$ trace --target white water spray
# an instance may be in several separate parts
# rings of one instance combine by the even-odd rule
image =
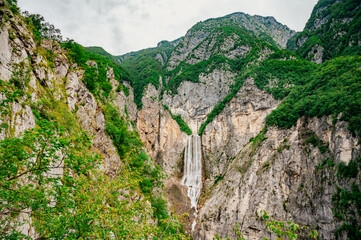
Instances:
[[[196,219],[197,215],[197,206],[201,191],[202,185],[202,160],[201,147],[200,136],[196,135],[192,135],[188,137],[187,144],[185,151],[184,160],[184,172],[183,177],[181,180],[181,184],[187,187],[187,194],[191,201],[191,207],[195,209],[194,215]],[[192,226],[193,231],[197,220],[194,220]]]

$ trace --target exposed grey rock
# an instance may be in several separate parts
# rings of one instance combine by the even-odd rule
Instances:
[[[0,75],[1,79],[5,80],[9,80],[11,76],[12,72],[11,66],[10,66],[12,54],[12,49],[9,43],[9,34],[7,30],[7,29],[0,31],[0,62],[1,60],[0,69]]]
[[[202,61],[209,59],[213,55],[222,55],[227,57],[231,59],[235,59],[237,57],[243,58],[247,56],[251,49],[251,47],[245,44],[240,46],[234,46],[239,42],[241,37],[236,34],[233,34],[222,40],[222,44],[215,46],[220,33],[216,34],[213,34],[207,38],[195,48],[190,52],[185,61],[190,64],[195,64]]]
[[[324,17],[326,18],[320,19],[316,19],[314,22],[314,27],[313,25],[314,30],[318,29],[319,28],[323,25],[328,22],[329,16]]]
[[[202,137],[202,143],[205,160],[205,171],[206,179],[204,186],[207,191],[212,185],[217,177],[224,175],[226,169],[231,160],[236,157],[243,147],[246,144],[262,130],[266,116],[277,107],[280,101],[274,99],[272,95],[263,91],[258,89],[254,84],[252,78],[248,78],[245,82],[243,86],[237,94],[236,97],[229,102],[221,113],[215,117],[213,121],[206,127]]]
[[[90,67],[97,68],[97,63],[94,61],[87,61],[86,64]]]
[[[180,114],[187,123],[193,132],[193,133],[197,133],[201,124],[204,122],[207,116],[216,104],[228,94],[230,90],[230,85],[234,83],[235,74],[224,70],[215,69],[212,73],[200,75],[200,83],[195,83],[186,81],[181,83],[180,87],[178,89],[178,93],[174,95],[166,94],[163,97],[163,103],[170,107],[172,113],[176,115]]]
[[[92,137],[92,141],[94,148],[98,150],[103,157],[103,169],[108,172],[111,173],[121,166],[121,162],[116,150],[110,138],[106,133],[105,128],[105,118],[93,95],[89,91],[81,80],[83,76],[80,71],[72,71],[67,74],[66,90],[69,109],[72,111],[76,110],[78,121],[82,129],[87,131]]]
[[[312,228],[321,227],[318,231],[322,239],[334,239],[333,231],[338,225],[332,212],[331,198],[334,191],[334,186],[326,183],[316,168],[322,160],[330,156],[334,156],[337,162],[342,161],[347,162],[356,157],[356,153],[360,150],[360,146],[348,131],[344,122],[339,122],[333,131],[331,117],[325,117],[320,119],[315,118],[309,121],[299,120],[297,126],[287,130],[280,130],[276,128],[269,128],[265,136],[267,138],[259,146],[249,143],[244,146],[234,159],[230,159],[226,166],[226,172],[224,178],[215,185],[207,194],[209,196],[199,211],[198,228],[193,234],[194,239],[212,239],[217,232],[222,236],[235,237],[232,228],[240,222],[240,229],[246,239],[263,239],[263,237],[270,237],[266,231],[263,223],[256,219],[256,214],[265,209],[276,219],[283,221],[291,220],[303,225],[308,225]],[[322,153],[310,144],[305,143],[304,134],[310,131],[315,132],[318,137],[328,143],[330,152]],[[334,181],[334,173],[326,172],[330,180]],[[350,149],[351,143],[354,148]]]
[[[291,30],[286,26],[279,23],[272,17],[263,17],[256,15],[252,16],[242,13],[236,13],[217,19],[210,19],[203,22],[200,22],[191,28],[180,42],[172,53],[167,64],[167,69],[170,70],[174,69],[178,64],[189,56],[193,57],[192,54],[196,54],[196,60],[198,55],[206,55],[212,54],[208,51],[204,51],[205,45],[213,46],[211,41],[203,42],[207,37],[211,35],[214,30],[222,26],[234,26],[234,25],[242,27],[252,32],[257,36],[265,34],[271,37],[280,47],[285,48],[287,44],[288,39],[292,37],[295,33],[295,31]],[[194,60],[189,60],[189,63],[193,64],[199,62]],[[200,49],[193,53],[194,49],[200,47]],[[225,43],[225,45],[231,46],[232,44]]]
[[[303,46],[306,41],[307,43],[307,41],[309,38],[305,36],[301,36],[303,37],[298,38],[297,42],[297,46],[299,47]]]
[[[134,93],[133,89],[128,82],[123,82],[122,84],[129,89],[129,96],[124,95],[124,91],[117,92],[116,95],[115,105],[118,106],[118,107],[123,115],[124,116],[126,116],[128,113],[128,117],[129,117],[131,121],[135,122],[137,118],[138,112],[137,107],[134,101]]]
[[[311,50],[308,54],[308,56],[311,60],[311,61],[315,62],[319,64],[322,63],[323,59],[322,61],[323,52],[324,48],[321,46],[317,44],[314,46],[313,46]]]
[[[164,63],[166,63],[168,59],[167,55],[163,52],[161,53],[157,53],[157,56],[156,54],[155,59],[159,61],[160,62],[162,66],[166,64]]]
[[[190,31],[189,30],[185,36],[172,53],[168,61],[167,65],[167,69],[170,70],[174,69],[178,64],[186,58],[191,51],[209,35],[209,33],[201,31],[194,33]]]

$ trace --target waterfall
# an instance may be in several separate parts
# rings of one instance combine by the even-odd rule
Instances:
[[[181,180],[181,184],[187,187],[187,194],[191,201],[191,207],[195,209],[195,213],[194,215],[196,219],[197,215],[197,206],[201,191],[202,185],[202,160],[201,147],[200,136],[196,135],[192,135],[188,137],[188,138],[184,156],[184,172],[183,177]],[[194,219],[192,226],[192,231],[196,223]]]

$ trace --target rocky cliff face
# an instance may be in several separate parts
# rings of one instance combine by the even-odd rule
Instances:
[[[214,71],[208,74],[204,74],[200,75],[200,83],[195,83],[184,81],[177,90],[177,94],[172,95],[167,93],[163,96],[162,102],[168,106],[169,106],[173,114],[180,114],[190,127],[193,133],[197,133],[201,124],[204,122],[207,116],[216,104],[226,96],[230,92],[230,87],[234,82],[235,74],[231,72],[220,69],[215,69]]]
[[[308,119],[300,119],[295,127],[288,130],[269,128],[260,142],[255,143],[253,139],[262,132],[266,116],[281,103],[266,92],[258,89],[254,84],[253,79],[249,77],[237,94],[205,129],[202,138],[204,173],[203,193],[200,202],[196,228],[192,235],[194,239],[212,239],[217,234],[223,237],[236,237],[233,231],[234,225],[239,224],[241,231],[247,239],[260,239],[271,236],[261,221],[256,216],[261,210],[265,210],[279,220],[296,222],[317,230],[323,239],[334,239],[334,230],[340,225],[333,213],[333,204],[331,200],[338,182],[335,172],[335,166],[341,162],[348,163],[357,157],[361,146],[347,129],[347,123],[340,121],[333,125],[331,117]],[[181,212],[193,212],[185,206],[188,201],[184,187],[180,186],[183,153],[186,142],[186,135],[180,131],[178,125],[167,112],[161,109],[159,102],[155,101],[159,96],[154,87],[150,86],[143,100],[144,107],[137,119],[138,129],[147,148],[169,174],[166,184],[171,201]],[[194,108],[208,97],[213,91],[203,91],[192,92],[195,87],[183,92],[181,84],[179,92],[173,99],[165,95],[163,102],[173,106],[172,111],[177,112],[175,105],[184,109],[186,121],[195,129],[200,125],[192,124],[197,118],[191,115]],[[311,144],[309,138],[315,137],[328,147],[326,151]],[[194,104],[186,104],[191,101],[193,95]],[[203,117],[202,111],[194,111]],[[181,96],[190,93],[189,98]],[[323,168],[328,164],[333,167]],[[204,121],[204,117],[200,121]]]
[[[204,192],[211,188],[217,179],[224,177],[227,168],[232,161],[242,149],[247,144],[251,138],[257,136],[264,126],[265,118],[271,111],[277,107],[279,101],[275,100],[272,96],[264,91],[260,90],[255,86],[252,78],[248,78],[236,96],[212,122],[206,128],[202,136],[202,140],[205,162],[205,167],[206,181],[204,184]]]
[[[32,112],[28,102],[38,102],[47,97],[51,97],[60,102],[65,103],[68,108],[77,118],[77,124],[83,129],[88,131],[93,137],[94,150],[99,151],[104,158],[104,168],[110,171],[111,168],[116,168],[116,162],[119,162],[119,158],[113,145],[110,139],[105,132],[105,121],[104,116],[94,97],[87,89],[82,81],[83,73],[74,63],[71,67],[63,49],[55,41],[49,40],[43,40],[39,48],[31,37],[32,33],[25,27],[18,24],[22,20],[8,12],[11,17],[2,27],[0,35],[0,59],[1,63],[0,68],[1,79],[5,81],[11,81],[11,79],[17,71],[22,74],[24,78],[29,78],[29,86],[27,90],[30,95],[30,99],[25,98],[18,103],[14,103],[12,107],[11,125],[14,129],[11,134],[17,136],[25,130],[35,126],[35,117]],[[53,68],[51,68],[46,58],[40,53],[48,50],[54,52],[55,55]],[[45,87],[53,91],[52,96],[47,96]]]
[[[348,162],[355,159],[360,148],[357,139],[353,138],[347,130],[344,122],[340,122],[333,128],[331,118],[327,117],[321,119],[313,119],[309,120],[301,119],[296,126],[289,130],[269,129],[264,136],[265,138],[259,145],[252,142],[243,145],[235,157],[229,158],[226,163],[220,161],[219,165],[225,168],[223,177],[211,189],[206,192],[206,199],[204,204],[200,209],[198,233],[193,233],[196,239],[211,239],[217,232],[222,236],[229,236],[236,237],[232,229],[239,222],[241,231],[247,239],[261,239],[269,236],[264,231],[264,226],[255,216],[262,210],[269,211],[276,219],[291,220],[318,230],[322,239],[333,239],[333,231],[338,225],[333,215],[331,199],[335,189],[334,184],[336,180],[333,167],[322,171],[320,167],[328,158],[335,163]],[[313,133],[329,147],[324,154],[317,148],[308,143],[307,140]]]
[[[334,216],[332,199],[336,184],[341,184],[336,177],[336,165],[342,162],[347,164],[358,156],[361,145],[347,129],[347,123],[340,121],[333,125],[331,117],[308,119],[300,119],[295,127],[288,130],[269,128],[260,142],[254,143],[253,139],[262,132],[266,116],[281,103],[264,91],[258,89],[254,84],[253,79],[249,77],[233,100],[228,103],[224,109],[206,128],[202,137],[204,180],[196,228],[192,235],[194,239],[213,239],[216,233],[223,237],[236,237],[233,231],[234,225],[239,224],[241,231],[247,239],[260,239],[271,236],[261,221],[256,216],[261,210],[265,210],[279,220],[296,222],[317,230],[323,239],[334,239],[334,231],[340,224]],[[155,88],[150,85],[143,99],[144,106],[137,118],[137,128],[150,153],[169,175],[165,183],[168,189],[169,198],[174,206],[182,213],[187,212],[192,214],[184,187],[179,184],[182,172],[183,153],[187,138],[178,125],[156,100],[159,96]],[[172,106],[172,111],[177,112],[177,106],[184,109],[186,120],[194,130],[200,125],[192,122],[204,121],[206,115],[200,111],[193,111],[204,117],[197,119],[190,110],[207,99],[211,91],[193,93],[191,88],[183,93],[182,85],[179,90],[178,98],[165,95],[163,102]],[[312,136],[320,140],[327,150],[321,150],[308,141]],[[181,97],[185,92],[194,96],[194,104],[186,104],[193,98]],[[189,224],[193,221],[190,217]]]

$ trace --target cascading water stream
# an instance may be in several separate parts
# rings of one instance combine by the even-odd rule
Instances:
[[[202,160],[201,147],[200,136],[196,135],[192,135],[188,137],[184,158],[184,172],[183,177],[181,180],[181,184],[187,187],[187,194],[191,201],[191,207],[195,209],[194,215],[196,219],[197,215],[197,206],[201,191],[202,185]],[[196,220],[194,220],[192,226],[193,231],[196,223]]]

